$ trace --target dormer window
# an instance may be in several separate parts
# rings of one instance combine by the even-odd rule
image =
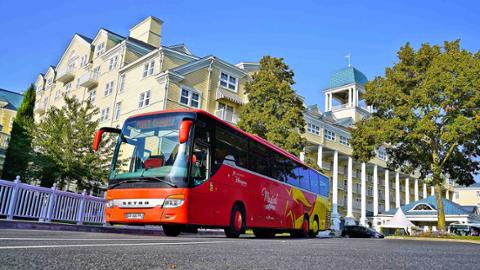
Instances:
[[[101,43],[97,45],[95,51],[96,49],[96,57],[100,56],[105,50],[105,43],[103,43],[105,42]]]
[[[409,211],[436,211],[431,205],[424,203],[420,203],[416,205]]]
[[[118,55],[115,56],[111,58],[110,57],[109,64],[109,71],[110,71],[117,67],[118,59]]]
[[[144,78],[153,74],[154,70],[154,66],[155,64],[154,60],[153,60],[145,64],[144,65],[143,74],[143,78]]]
[[[221,72],[220,75],[220,85],[225,88],[232,91],[237,92],[238,84],[238,78],[224,72]]]

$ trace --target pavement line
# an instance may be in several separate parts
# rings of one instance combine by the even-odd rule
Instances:
[[[101,247],[124,246],[145,246],[178,245],[187,245],[210,244],[217,244],[229,242],[230,241],[199,241],[197,242],[181,242],[159,243],[135,243],[113,244],[88,244],[66,245],[49,245],[27,246],[0,246],[0,250],[17,249],[27,249],[48,248],[57,248],[80,247]]]

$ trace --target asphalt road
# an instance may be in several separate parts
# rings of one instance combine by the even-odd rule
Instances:
[[[379,239],[296,239],[283,238],[268,240],[257,239],[247,236],[240,239],[228,239],[220,236],[186,235],[175,238],[160,236],[142,236],[114,234],[29,230],[0,230],[0,269],[175,269],[348,269],[480,269],[480,245],[475,244],[428,241],[415,241]]]

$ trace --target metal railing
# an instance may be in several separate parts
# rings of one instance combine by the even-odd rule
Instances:
[[[61,221],[68,222],[74,222],[78,224],[89,223],[105,224],[105,199],[88,195],[85,190],[80,194],[57,190],[56,185],[51,188],[39,187],[21,183],[18,177],[14,182],[8,181],[0,180],[0,216],[5,216],[9,221],[16,217],[31,219],[37,219],[41,222]]]

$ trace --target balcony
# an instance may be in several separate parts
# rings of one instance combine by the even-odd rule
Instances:
[[[56,80],[61,82],[66,83],[74,79],[74,70],[75,70],[73,66],[70,66],[58,71],[57,75]]]
[[[239,116],[231,111],[223,109],[221,109],[215,111],[215,115],[221,119],[230,123],[235,124],[239,121]]]
[[[96,87],[98,85],[98,81],[99,73],[97,72],[87,72],[80,77],[79,82],[81,87],[85,87],[89,89]]]

